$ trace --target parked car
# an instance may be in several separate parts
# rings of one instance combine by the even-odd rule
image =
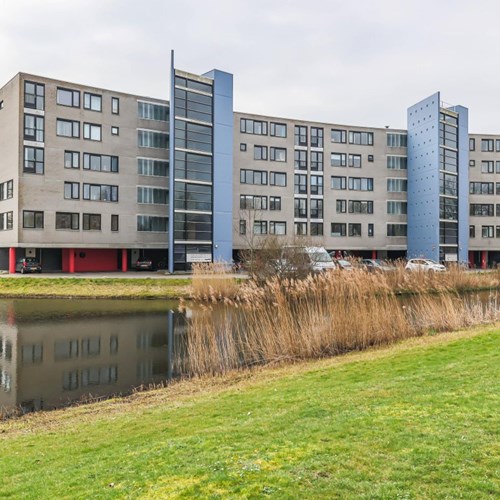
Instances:
[[[16,272],[20,272],[21,274],[30,273],[42,273],[42,267],[40,263],[36,258],[30,257],[24,257],[26,258],[19,259],[16,263],[16,269],[15,267]]]
[[[434,261],[430,259],[425,259],[417,258],[408,260],[407,265],[406,263],[405,269],[415,271],[438,272],[445,272],[447,267]]]
[[[151,259],[147,258],[143,257],[145,258],[140,258],[136,261],[135,268],[136,271],[152,271],[153,269],[153,263]]]
[[[360,262],[363,268],[370,272],[393,272],[395,269],[395,267],[390,265],[386,262],[382,260],[378,259],[364,259]]]
[[[334,263],[338,269],[345,271],[354,271],[354,267],[350,261],[343,259],[334,259]]]

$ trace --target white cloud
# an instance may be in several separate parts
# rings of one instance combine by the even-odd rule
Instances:
[[[177,67],[195,72],[204,72],[216,67],[235,74],[235,108],[243,111],[339,123],[405,127],[407,106],[440,89],[445,101],[470,107],[471,131],[500,133],[495,111],[500,105],[500,97],[497,91],[500,75],[496,62],[500,36],[497,26],[500,4],[492,0],[467,1],[463,0],[361,0],[349,3],[337,0],[319,0],[307,3],[296,0],[211,0],[144,0],[140,2],[129,0],[3,0],[0,22],[0,80],[2,84],[21,71],[144,95],[167,98],[170,50],[175,48]]]

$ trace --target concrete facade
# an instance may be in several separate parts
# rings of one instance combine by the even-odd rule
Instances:
[[[198,76],[175,69],[172,56],[172,94],[170,102],[19,73],[0,90],[0,268],[12,270],[12,257],[37,256],[47,270],[88,271],[128,269],[142,255],[173,270],[189,268],[192,261],[237,259],[239,251],[259,244],[270,236],[287,243],[301,241],[364,257],[393,258],[422,255],[438,260],[456,251],[457,259],[482,268],[500,261],[500,177],[500,135],[468,134],[468,110],[461,106],[443,107],[439,92],[409,108],[408,130],[322,123],[238,112],[233,112],[233,76],[217,69]],[[443,111],[457,120],[457,196],[441,193],[440,124]],[[204,121],[170,113],[178,94],[181,101],[202,96],[213,114]],[[180,179],[176,151],[210,158],[210,178],[200,178],[194,170]],[[197,139],[198,127],[210,129],[210,150],[199,150],[178,141]],[[209,91],[183,84],[177,77],[208,85]],[[69,227],[61,228],[61,214],[74,214]],[[184,137],[175,127],[194,125]],[[68,153],[74,153],[79,164],[68,165]],[[68,105],[68,97],[78,95],[78,105]],[[456,221],[451,218],[456,197],[458,204]],[[457,227],[458,243],[445,243],[454,239],[454,223]],[[440,206],[447,205],[447,218],[441,217]],[[37,150],[43,150],[43,161],[33,157]],[[200,209],[202,196],[212,201]],[[108,168],[111,161],[118,162],[118,168]],[[35,94],[43,86],[43,97]],[[36,128],[43,121],[43,131]]]

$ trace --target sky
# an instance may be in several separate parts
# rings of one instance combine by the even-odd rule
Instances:
[[[170,51],[175,50],[176,68],[199,74],[217,68],[234,74],[234,107],[236,111],[331,123],[406,128],[406,108],[438,90],[444,102],[469,107],[469,130],[474,133],[500,133],[500,50],[500,2],[496,0],[314,0],[147,0],[0,0],[0,87],[20,71],[78,83],[151,97],[168,99]]]

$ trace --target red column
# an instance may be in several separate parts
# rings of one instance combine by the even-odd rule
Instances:
[[[122,249],[122,272],[127,272],[128,270],[128,258],[127,249]]]
[[[14,247],[10,247],[9,250],[9,273],[11,274],[15,274],[16,258],[16,248]]]
[[[488,260],[487,256],[488,252],[486,250],[482,250],[484,251],[481,251],[481,269],[487,269],[487,264]]]
[[[372,250],[372,257],[370,258],[374,259],[377,259],[377,252],[376,250]]]
[[[71,248],[69,250],[68,248],[69,266],[69,273],[75,273],[75,249]]]

